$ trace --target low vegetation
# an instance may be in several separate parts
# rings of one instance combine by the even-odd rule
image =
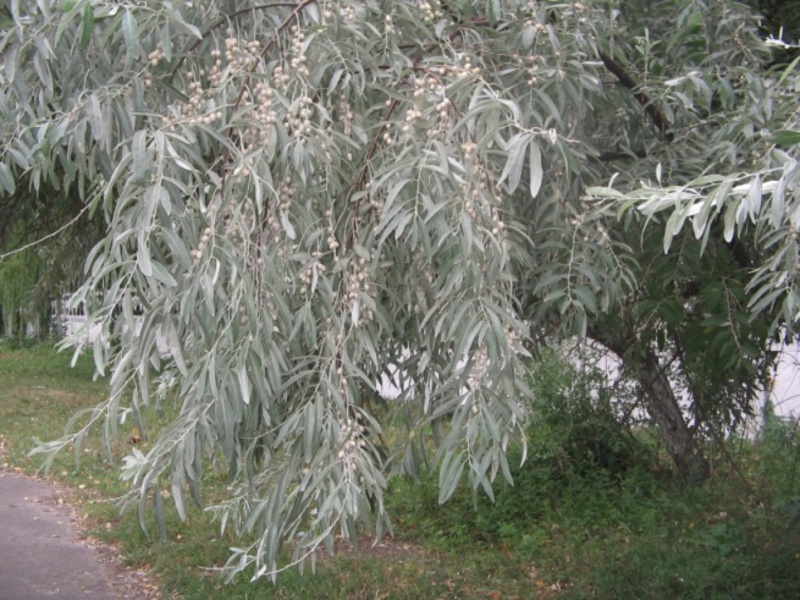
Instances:
[[[121,514],[113,499],[127,491],[119,476],[120,459],[135,448],[145,450],[149,443],[127,419],[108,459],[97,436],[88,439],[80,453],[80,469],[69,453],[58,454],[49,475],[69,485],[86,518],[88,533],[119,546],[131,565],[148,566],[159,576],[165,597],[174,592],[186,598],[534,598],[795,598],[800,592],[800,531],[796,526],[800,488],[797,425],[770,418],[754,440],[732,437],[721,446],[706,448],[715,467],[714,475],[702,486],[680,483],[646,423],[622,429],[608,399],[591,393],[592,376],[583,377],[549,356],[535,366],[534,388],[540,401],[529,432],[530,452],[527,462],[513,461],[515,485],[497,484],[493,503],[482,492],[474,494],[465,481],[447,504],[438,504],[438,475],[432,471],[417,481],[393,479],[387,498],[396,534],[374,547],[366,538],[357,549],[341,543],[334,556],[319,555],[314,576],[291,569],[281,574],[276,585],[262,579],[252,584],[241,574],[228,586],[217,569],[229,558],[229,548],[245,542],[222,535],[210,512],[192,509],[185,523],[167,509],[166,540],[159,537],[154,523],[148,536],[140,530],[136,510]],[[27,456],[37,440],[57,438],[76,409],[94,406],[107,392],[107,382],[93,379],[93,362],[85,356],[70,370],[69,357],[46,345],[19,348],[6,343],[0,347],[0,466],[33,474],[42,464],[39,456]],[[228,495],[225,475],[209,470],[203,480],[204,501],[210,505]],[[164,414],[146,414],[153,429],[169,422],[170,402],[164,403]]]

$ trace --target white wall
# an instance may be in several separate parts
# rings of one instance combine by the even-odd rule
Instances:
[[[787,347],[782,350],[770,396],[777,415],[788,417],[800,417],[800,342]]]

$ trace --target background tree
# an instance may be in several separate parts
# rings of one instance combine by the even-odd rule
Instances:
[[[663,372],[664,352],[714,361],[682,364],[697,416],[729,422],[742,405],[716,396],[700,385],[728,346],[704,341],[702,327],[734,338],[733,358],[717,380],[752,387],[770,330],[793,322],[794,272],[774,266],[795,244],[788,228],[796,196],[787,182],[781,201],[765,201],[765,174],[792,160],[785,148],[795,76],[759,72],[768,57],[749,7],[733,2],[625,2],[547,3],[522,2],[348,1],[153,3],[68,2],[9,3],[12,20],[2,37],[0,186],[6,195],[63,186],[104,217],[109,232],[87,256],[86,282],[73,300],[85,303],[102,334],[92,347],[99,372],[111,371],[111,397],[79,432],[41,447],[51,453],[80,440],[92,423],[102,420],[111,437],[121,416],[149,405],[155,376],[170,373],[179,381],[180,415],[149,451],[126,457],[124,471],[141,506],[152,498],[159,523],[166,481],[181,517],[187,495],[200,502],[199,480],[207,463],[226,465],[237,484],[229,500],[216,508],[224,527],[257,532],[259,541],[231,557],[234,572],[255,565],[256,576],[277,574],[282,540],[293,539],[293,561],[301,561],[338,531],[352,538],[359,522],[381,531],[390,525],[382,500],[389,471],[416,473],[435,446],[443,502],[465,474],[473,487],[490,494],[498,472],[510,479],[507,450],[523,441],[530,395],[526,385],[528,350],[554,337],[594,335],[631,362],[680,471],[704,476],[703,457]],[[684,239],[680,225],[691,216],[698,239],[664,260],[661,246],[641,238],[659,227],[668,247]],[[397,375],[400,397],[382,408],[373,401],[375,384],[386,373]],[[720,240],[711,225],[729,197],[739,198],[740,178],[750,182]],[[748,248],[751,265],[737,264],[733,233]],[[723,278],[722,290],[699,280],[704,272]],[[383,452],[382,429],[392,423],[391,448]],[[657,211],[677,205],[679,210],[662,225]],[[745,362],[754,367],[742,378],[726,377]],[[617,221],[617,208],[638,203],[641,207]],[[760,291],[789,271],[776,294]],[[721,322],[706,320],[706,311],[725,311]],[[140,328],[133,313],[138,302],[145,308]],[[685,270],[669,268],[676,258],[690,263]],[[696,190],[692,197],[675,193],[674,187]]]
[[[64,295],[76,289],[80,285],[85,257],[106,232],[101,219],[91,219],[90,207],[75,193],[62,192],[60,182],[49,184],[37,194],[24,187],[18,188],[0,198],[0,304],[2,314],[0,334],[24,336],[29,323],[38,328],[38,334],[44,336],[51,333],[62,334],[54,329],[58,324],[50,320],[54,307],[60,307]]]

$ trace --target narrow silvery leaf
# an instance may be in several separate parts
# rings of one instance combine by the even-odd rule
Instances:
[[[130,57],[134,59],[138,59],[140,55],[139,29],[135,18],[130,10],[126,10],[122,18],[122,29],[127,51]]]
[[[440,468],[439,487],[439,503],[442,504],[448,500],[455,491],[461,479],[465,464],[463,456],[448,452],[443,460]]]
[[[10,170],[5,163],[0,162],[0,183],[3,187],[9,194],[13,194],[15,190],[15,183]]]
[[[525,155],[526,145],[529,139],[526,133],[518,133],[508,141],[507,148],[508,155],[505,165],[497,183],[500,184],[507,180],[507,185],[509,192],[514,192],[518,186],[522,173]]]
[[[176,509],[182,522],[186,520],[186,512],[183,500],[183,491],[180,486],[177,482],[173,481],[171,484],[171,491],[173,500],[175,503]]]
[[[783,175],[779,180],[771,199],[771,204],[770,217],[772,226],[775,228],[779,227],[784,217],[785,207],[785,199],[786,179]]]
[[[132,143],[133,167],[133,174],[135,179],[143,178],[148,168],[146,152],[146,131],[142,130],[138,130],[134,135]]]
[[[88,45],[92,35],[95,24],[94,6],[88,2],[84,8],[81,26],[80,46],[85,49]]]
[[[755,222],[760,213],[762,201],[762,184],[760,175],[757,173],[749,188],[746,200],[748,213],[752,222]]]
[[[530,179],[530,193],[532,198],[536,198],[540,190],[543,179],[543,172],[541,151],[536,141],[532,139],[529,147],[530,155],[529,159]]]
[[[296,237],[296,233],[294,228],[287,214],[281,208],[280,213],[281,224],[287,236],[290,240],[294,240]]]
[[[153,268],[148,249],[144,241],[144,237],[140,236],[139,243],[137,247],[136,264],[144,276],[149,277],[153,275]]]
[[[237,372],[241,392],[242,396],[242,401],[246,404],[250,404],[251,388],[249,378],[247,372],[246,366],[243,365]]]
[[[12,82],[15,78],[16,68],[16,64],[17,46],[12,46],[6,50],[3,59],[3,65],[7,79]]]
[[[108,132],[106,124],[98,97],[95,93],[89,95],[87,107],[89,123],[93,136],[101,148],[107,147],[107,140]]]

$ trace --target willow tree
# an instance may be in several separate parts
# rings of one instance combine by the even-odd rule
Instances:
[[[41,449],[51,453],[81,439],[91,425],[101,421],[110,440],[121,418],[132,413],[142,430],[141,407],[162,401],[154,391],[159,381],[176,380],[181,413],[146,452],[125,457],[124,472],[142,509],[151,498],[160,523],[166,488],[182,517],[188,496],[200,503],[200,478],[209,465],[227,469],[237,485],[217,511],[223,526],[257,533],[254,546],[233,551],[233,571],[254,567],[257,576],[277,574],[281,544],[290,539],[295,563],[340,532],[351,539],[362,524],[383,531],[390,523],[382,502],[388,471],[415,472],[430,459],[440,466],[440,500],[447,500],[463,476],[490,495],[498,473],[509,479],[508,447],[523,444],[529,393],[525,385],[527,353],[542,333],[586,334],[598,314],[611,312],[636,288],[635,258],[621,236],[609,234],[617,221],[605,203],[587,204],[586,186],[606,182],[619,159],[638,158],[619,182],[634,191],[643,173],[654,174],[650,149],[679,143],[673,128],[690,126],[691,104],[674,94],[668,111],[656,102],[676,75],[691,77],[698,56],[689,55],[657,73],[640,69],[655,52],[645,33],[660,20],[650,3],[626,3],[624,18],[615,2],[550,3],[503,0],[484,2],[308,0],[260,3],[219,1],[130,3],[43,0],[9,3],[11,20],[2,38],[0,185],[6,193],[49,185],[73,190],[108,223],[108,234],[86,257],[86,282],[74,298],[91,308],[90,322],[103,333],[92,346],[98,372],[110,371],[111,396],[79,431]],[[762,49],[747,9],[732,2],[711,3],[712,8],[674,1],[655,3],[692,32],[676,46],[695,47],[698,26],[716,24],[727,63],[750,73]],[[375,385],[385,376],[393,379],[400,396],[384,407],[375,401]],[[695,167],[682,165],[673,173],[678,179]]]

